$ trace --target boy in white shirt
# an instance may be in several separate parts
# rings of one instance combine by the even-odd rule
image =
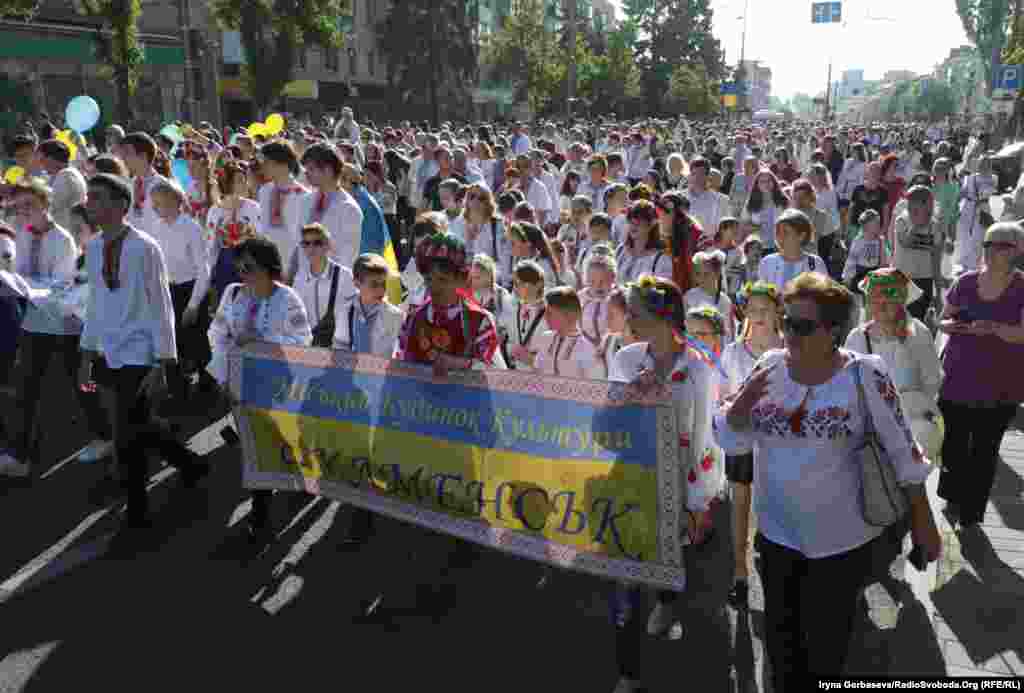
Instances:
[[[580,332],[581,305],[576,290],[570,287],[557,287],[546,292],[545,297],[546,310],[544,319],[550,329],[541,336],[533,363],[534,369],[540,373],[591,380],[604,378],[603,366],[597,355],[595,346]]]
[[[357,293],[338,302],[335,314],[334,348],[359,353],[364,353],[391,358],[394,354],[403,319],[402,311],[387,300],[387,281],[389,270],[386,260],[378,254],[366,253],[357,257],[353,266],[353,276]]]

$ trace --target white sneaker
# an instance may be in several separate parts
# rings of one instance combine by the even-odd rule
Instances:
[[[637,690],[638,684],[637,682],[631,679],[624,678],[620,678],[615,689],[614,689],[613,693],[633,693]]]
[[[77,456],[79,461],[85,463],[93,463],[108,457],[114,453],[114,444],[112,441],[94,440]]]
[[[4,476],[21,478],[28,477],[30,473],[30,469],[28,464],[19,462],[8,454],[0,456],[0,476]]]
[[[663,604],[659,602],[652,610],[648,620],[647,629],[647,633],[652,636],[666,638],[670,640],[676,640],[681,639],[683,633],[682,629],[682,625],[675,617],[673,606],[670,604]]]

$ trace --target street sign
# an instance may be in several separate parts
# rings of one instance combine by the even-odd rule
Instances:
[[[812,4],[812,23],[816,24],[831,23],[837,23],[841,22],[841,2],[818,2]]]
[[[738,87],[737,83],[733,82],[723,82],[720,87],[720,95],[734,95],[738,93]]]
[[[998,84],[999,88],[1009,91],[1019,91],[1021,87],[1022,72],[1024,72],[1024,66],[1020,65],[999,65],[999,77]]]

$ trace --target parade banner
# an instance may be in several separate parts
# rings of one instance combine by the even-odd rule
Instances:
[[[643,394],[626,385],[549,376],[520,371],[467,371],[436,378],[429,367],[331,350],[258,344],[229,356],[229,384],[238,403],[234,411],[242,442],[245,486],[255,489],[305,490],[526,558],[606,577],[677,590],[684,586],[681,534],[684,530],[677,421],[668,390]]]

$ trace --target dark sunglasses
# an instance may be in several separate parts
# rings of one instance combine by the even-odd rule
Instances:
[[[802,318],[798,318],[788,315],[784,315],[782,319],[782,324],[783,330],[796,336],[805,337],[812,335],[817,329],[821,323],[814,320]]]
[[[983,243],[983,248],[987,249],[1004,250],[1014,250],[1017,246],[1015,243],[1003,241],[988,241]]]
[[[327,245],[327,241],[323,239],[316,239],[312,240],[302,240],[300,243],[302,247],[323,247]]]

